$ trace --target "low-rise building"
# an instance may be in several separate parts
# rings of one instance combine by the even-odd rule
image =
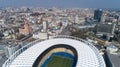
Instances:
[[[118,49],[115,45],[111,44],[110,43],[107,47],[107,49],[111,54],[115,54],[118,50]]]
[[[40,33],[35,33],[33,34],[33,38],[38,39],[47,39],[48,38],[48,34],[46,33],[42,33],[38,32]]]

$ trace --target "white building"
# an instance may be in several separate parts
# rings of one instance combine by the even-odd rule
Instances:
[[[118,49],[115,45],[111,44],[107,46],[107,50],[112,54],[115,54],[118,50]]]
[[[22,44],[16,46],[12,46],[10,45],[5,47],[6,58],[7,56],[8,58],[13,55],[16,51],[22,47]]]
[[[48,22],[47,21],[43,21],[43,32],[47,32],[48,26]]]
[[[75,37],[67,36],[56,36],[54,37],[53,37],[50,39],[44,41],[38,40],[31,43],[26,46],[25,46],[18,51],[14,54],[4,63],[2,67],[32,67],[34,63],[36,60],[37,58],[38,60],[38,56],[40,56],[44,51],[52,46],[63,44],[68,45],[74,48],[77,52],[77,57],[78,55],[76,66],[74,67],[106,67],[105,61],[104,60],[102,56],[99,52],[98,49],[97,49],[93,46],[94,45],[86,41]],[[27,48],[26,49],[26,50],[23,49]],[[21,51],[22,50],[24,51]]]
[[[34,35],[33,33],[33,38],[38,39],[47,39],[48,38],[48,34],[46,33],[35,33]]]
[[[79,24],[77,23],[79,23],[79,18],[77,14],[75,17],[75,23]]]

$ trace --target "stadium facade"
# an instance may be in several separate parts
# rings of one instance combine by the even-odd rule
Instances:
[[[55,66],[51,66],[54,65],[63,65],[62,67],[92,67],[107,67],[103,57],[102,56],[99,52],[99,50],[91,43],[87,41],[83,40],[82,39],[70,36],[66,36],[60,35],[58,36],[54,36],[50,38],[47,40],[37,40],[28,44],[17,51],[4,63],[2,67],[57,67]],[[63,62],[65,63],[62,63]]]

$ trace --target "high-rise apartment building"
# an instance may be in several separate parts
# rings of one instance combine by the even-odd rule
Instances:
[[[43,21],[43,32],[47,32],[48,26],[48,21]]]

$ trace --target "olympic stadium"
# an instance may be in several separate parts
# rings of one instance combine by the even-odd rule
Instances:
[[[91,43],[76,37],[68,36],[58,35],[60,36],[54,36],[46,40],[37,40],[28,44],[15,52],[3,65],[2,67],[107,67],[105,62],[102,56],[99,52],[97,48]]]

